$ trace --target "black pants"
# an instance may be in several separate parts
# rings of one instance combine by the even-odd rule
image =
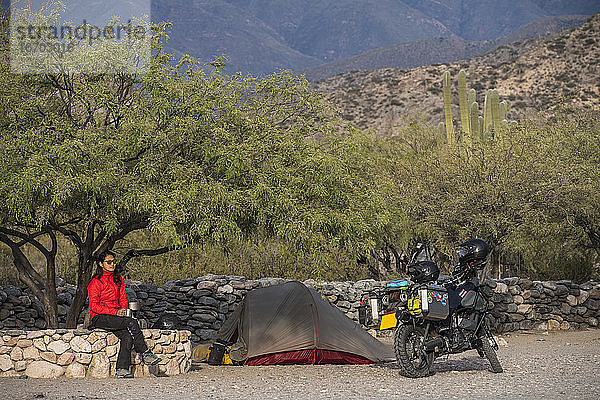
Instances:
[[[131,361],[131,349],[134,348],[137,353],[143,354],[148,348],[144,340],[143,334],[136,319],[130,317],[102,314],[98,314],[92,319],[90,327],[103,329],[113,332],[120,340],[120,346],[116,365],[117,369],[128,369]]]

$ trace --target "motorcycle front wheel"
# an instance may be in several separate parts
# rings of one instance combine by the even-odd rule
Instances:
[[[495,351],[490,342],[488,338],[484,336],[485,337],[481,337],[481,350],[489,362],[491,367],[492,372],[497,373],[502,373],[503,369],[498,359]]]
[[[418,378],[430,375],[434,357],[433,353],[426,354],[423,346],[424,332],[422,328],[409,325],[399,325],[396,330],[394,344],[395,355],[399,365],[400,373],[404,376],[411,378]]]

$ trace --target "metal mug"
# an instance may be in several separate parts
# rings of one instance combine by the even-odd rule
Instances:
[[[132,309],[128,309],[130,308],[126,309],[125,310],[125,316],[128,317],[132,317],[133,313]]]

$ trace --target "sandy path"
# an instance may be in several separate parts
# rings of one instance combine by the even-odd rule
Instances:
[[[501,375],[489,372],[487,361],[478,357],[475,351],[436,360],[434,365],[435,375],[414,381],[400,376],[394,364],[372,366],[277,366],[257,367],[203,366],[198,370],[177,377],[145,378],[130,380],[102,379],[64,379],[48,380],[36,379],[0,378],[0,399],[138,399],[142,400],[157,399],[163,400],[198,399],[294,399],[298,398],[321,399],[410,398],[419,399],[513,399],[517,398],[538,399],[600,399],[600,330],[548,333],[522,333],[501,336],[507,343],[499,349],[499,358],[505,370]]]

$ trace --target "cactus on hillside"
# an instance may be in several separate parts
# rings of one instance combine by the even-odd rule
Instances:
[[[500,140],[501,127],[507,125],[507,105],[506,101],[499,102],[499,95],[496,89],[489,89],[485,96],[483,110],[483,117],[479,116],[479,109],[478,104],[475,99],[476,95],[475,89],[470,89],[467,96],[466,81],[466,74],[464,70],[461,70],[458,75],[458,91],[462,138],[463,142],[470,144],[475,140],[481,140],[485,137],[496,137]],[[448,139],[448,143],[455,143],[456,139],[453,125],[451,107],[450,76],[449,71],[445,71],[443,75],[443,93],[446,134]]]
[[[492,123],[491,108],[491,97],[492,89],[488,89],[484,100],[483,121],[483,131],[481,132],[487,132],[491,130]]]
[[[491,108],[490,112],[491,114],[492,129],[495,133],[500,127],[500,123],[501,121],[500,117],[499,96],[497,90],[492,89],[490,94],[491,98],[490,106]]]
[[[468,99],[469,108],[470,110],[472,105],[475,101],[476,103],[476,93],[475,89],[471,89],[469,90]]]
[[[501,103],[500,101],[500,118],[502,122],[503,123],[507,123],[507,105],[506,101],[502,101]]]
[[[463,140],[470,144],[471,138],[469,118],[470,114],[470,107],[467,99],[466,80],[466,74],[464,70],[460,70],[458,77],[459,110],[460,110],[461,127]]]
[[[446,71],[443,75],[443,90],[444,106],[445,122],[447,140],[449,145],[453,145],[455,142],[455,136],[452,117],[451,104],[450,78],[450,71]]]
[[[481,131],[479,125],[479,109],[477,101],[473,101],[470,106],[470,117],[469,115],[470,124],[471,140],[481,140]]]

